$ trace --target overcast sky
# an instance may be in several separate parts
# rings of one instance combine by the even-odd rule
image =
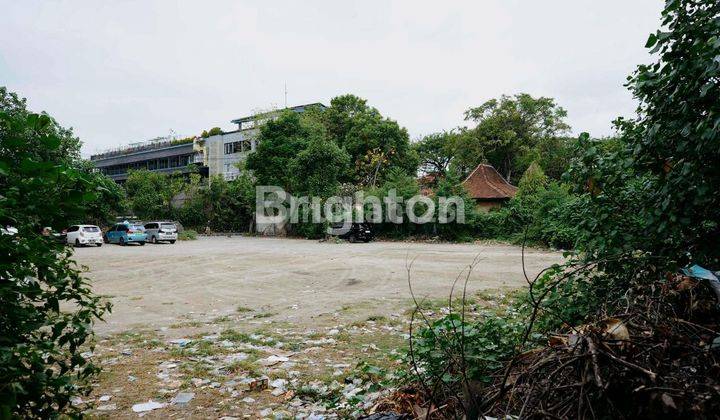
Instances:
[[[264,108],[284,105],[284,86],[287,82],[288,105],[328,101],[344,92],[358,95],[409,130],[412,138],[464,124],[462,114],[467,109],[499,95],[522,92],[553,97],[568,111],[573,133],[587,131],[595,135],[611,134],[611,120],[620,115],[633,115],[635,102],[622,84],[638,63],[650,61],[644,46],[648,34],[658,27],[662,0],[547,0],[543,1],[477,0],[464,2],[378,1],[119,1],[30,1],[0,0],[0,83],[27,98],[32,111],[47,111],[65,126],[71,126],[84,142],[84,154],[174,132],[191,135],[213,126],[232,130],[230,120]]]

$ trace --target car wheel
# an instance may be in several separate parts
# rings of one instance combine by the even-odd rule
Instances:
[[[370,242],[372,240],[369,238],[365,238],[364,241],[366,243]]]
[[[157,244],[157,239],[154,235],[150,237],[150,243],[155,244]]]
[[[123,246],[127,245],[126,244],[124,240],[125,239],[121,237],[119,240],[119,245]]]
[[[102,245],[102,243],[98,243],[97,242],[96,247],[101,247]]]
[[[144,246],[146,244],[144,243],[146,242],[143,241],[139,242],[139,244],[140,246]]]
[[[78,238],[77,240],[76,238],[74,245],[76,247],[80,247],[81,245]]]
[[[173,240],[168,241],[171,243],[169,244],[173,244],[177,241]]]
[[[355,243],[356,242],[356,238],[355,234],[350,234],[348,237],[348,241],[351,243]]]
[[[103,238],[103,242],[107,244],[110,243],[110,242],[107,236],[104,235]]]

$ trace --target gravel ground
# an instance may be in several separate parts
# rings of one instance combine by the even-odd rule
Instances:
[[[140,328],[165,328],[178,323],[203,322],[241,310],[250,310],[275,322],[289,322],[302,329],[325,325],[325,320],[337,322],[338,314],[351,318],[365,318],[369,315],[385,315],[406,310],[410,297],[406,267],[412,260],[411,281],[416,295],[437,298],[446,297],[454,280],[478,256],[480,261],[471,274],[468,287],[471,292],[524,286],[520,247],[494,244],[453,244],[378,242],[356,244],[273,238],[237,237],[201,237],[197,240],[158,245],[130,246],[105,245],[100,248],[78,248],[75,254],[76,262],[86,266],[95,291],[114,302],[113,313],[95,327],[100,335]],[[561,253],[535,250],[526,250],[527,274],[533,275],[546,266],[562,261]]]

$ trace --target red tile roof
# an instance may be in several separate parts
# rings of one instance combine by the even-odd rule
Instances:
[[[462,183],[472,199],[506,199],[514,197],[518,188],[510,184],[500,175],[494,167],[484,164],[480,164],[475,169]]]

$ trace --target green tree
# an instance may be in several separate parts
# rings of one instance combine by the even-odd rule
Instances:
[[[348,173],[343,181],[369,185],[384,177],[390,168],[398,168],[409,174],[415,174],[419,162],[416,154],[411,148],[407,131],[396,122],[382,116],[378,110],[368,106],[365,100],[352,95],[344,95],[331,99],[331,106],[322,113],[322,120],[326,128],[327,135],[350,155],[352,171]]]
[[[211,180],[208,187],[202,191],[202,194],[208,226],[214,231],[227,232],[234,232],[247,231],[253,215],[255,200],[254,186],[250,177],[246,173],[232,181],[228,181],[219,175]]]
[[[69,220],[83,219],[88,206],[98,199],[96,179],[72,164],[73,158],[66,153],[75,149],[76,139],[47,115],[32,113],[24,109],[24,101],[16,102],[17,96],[1,90],[0,110],[0,224],[17,228],[19,233],[0,235],[0,314],[0,418],[51,418],[63,413],[80,415],[69,403],[73,396],[90,391],[86,380],[100,370],[80,353],[92,335],[92,324],[111,307],[93,294],[89,285],[71,258],[72,250],[41,234],[42,227],[64,228]]]
[[[145,220],[152,219],[159,219],[172,218],[174,214],[173,200],[175,196],[181,192],[185,185],[185,181],[182,176],[177,175],[145,170],[140,170],[136,171],[130,171],[127,179],[125,183],[125,188],[129,203],[128,207],[133,211],[135,216]]]
[[[249,155],[246,164],[246,168],[252,171],[257,180],[258,185],[270,185],[282,187],[288,191],[292,190],[295,175],[288,169],[293,159],[306,148],[310,137],[317,128],[304,123],[299,114],[291,111],[282,111],[276,119],[270,119],[261,126],[256,150]]]
[[[524,173],[519,182],[518,186],[519,186],[517,194],[520,195],[531,195],[546,187],[548,183],[548,178],[545,174],[540,166],[537,162],[533,162]]]
[[[535,98],[528,94],[522,93],[512,97],[504,95],[497,99],[491,99],[480,106],[466,111],[464,118],[477,124],[458,139],[457,146],[459,150],[470,150],[473,154],[462,154],[460,165],[467,168],[473,168],[485,160],[492,165],[507,179],[515,182],[531,162],[522,157],[533,151],[543,139],[560,136],[568,131],[570,127],[565,122],[567,112],[555,103],[554,99],[545,97]]]
[[[717,58],[720,54],[720,3],[711,1],[668,0],[662,14],[665,29],[650,35],[646,47],[660,58],[654,64],[640,65],[630,79],[628,86],[639,101],[638,116],[635,120],[618,120],[623,147],[605,150],[586,136],[582,138],[583,157],[573,172],[578,183],[587,193],[587,213],[595,218],[583,222],[582,227],[587,240],[585,247],[596,255],[640,249],[677,259],[689,253],[692,260],[713,267],[720,263],[720,247],[715,243],[720,235],[720,198],[717,193],[720,188],[720,109],[720,65]]]
[[[289,169],[293,174],[294,179],[293,183],[295,192],[308,194],[312,196],[329,197],[337,192],[341,175],[346,172],[349,165],[350,157],[333,142],[319,137],[314,137],[309,142],[306,148],[298,153],[291,163]]]
[[[423,172],[430,174],[437,174],[444,175],[455,153],[454,146],[458,133],[450,132],[434,133],[423,137],[422,139],[412,144],[413,149],[417,155],[420,163],[420,167]]]

